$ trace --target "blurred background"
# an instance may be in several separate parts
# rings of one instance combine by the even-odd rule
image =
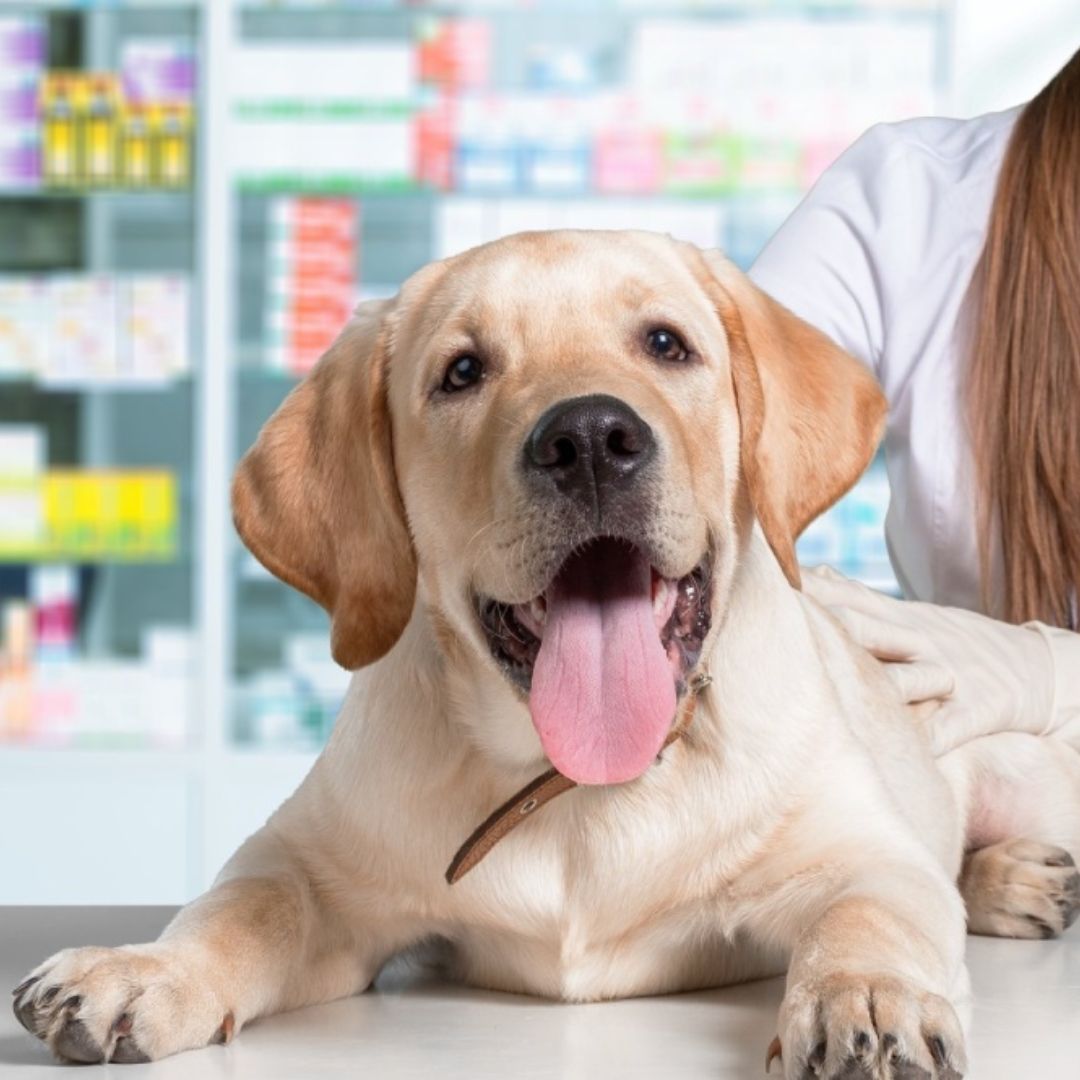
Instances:
[[[174,903],[203,889],[231,851],[299,781],[328,733],[348,677],[330,661],[325,614],[263,571],[238,543],[228,516],[229,473],[259,427],[331,340],[358,299],[389,294],[421,264],[511,231],[566,226],[650,228],[726,250],[744,267],[833,157],[872,123],[926,114],[973,115],[1027,100],[1080,44],[1080,6],[1074,1],[912,0],[501,0],[467,3],[373,0],[85,2],[0,2],[0,903]],[[800,547],[805,562],[827,561],[882,588],[894,587],[881,534],[888,489],[878,462],[851,495],[809,530]]]

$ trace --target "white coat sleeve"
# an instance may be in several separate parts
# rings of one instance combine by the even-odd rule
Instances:
[[[880,363],[893,283],[904,279],[914,224],[912,194],[905,182],[908,174],[906,147],[889,125],[871,128],[823,174],[814,187],[768,243],[750,270],[750,279],[790,310],[828,335],[882,379]]]

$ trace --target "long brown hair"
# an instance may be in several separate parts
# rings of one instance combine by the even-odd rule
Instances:
[[[1075,626],[1077,597],[1080,593],[1080,50],[1017,118],[999,176],[986,241],[973,280],[969,405],[978,493],[980,553],[984,600],[997,616],[1016,622],[1037,619],[1061,626]],[[1003,574],[1003,589],[990,588],[991,551]]]

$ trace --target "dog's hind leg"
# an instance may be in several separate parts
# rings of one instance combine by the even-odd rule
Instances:
[[[1080,753],[1055,739],[1006,732],[976,740],[944,756],[939,763],[951,783],[965,820],[965,856],[959,882],[967,910],[970,932],[1005,937],[1036,938],[1057,936],[1070,926],[1080,913],[1080,876],[1075,863],[1080,854]]]

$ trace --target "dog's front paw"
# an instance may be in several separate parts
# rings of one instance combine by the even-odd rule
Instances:
[[[28,1031],[43,1040],[58,1059],[73,1062],[143,1062],[231,1038],[234,1019],[206,984],[185,963],[178,950],[156,944],[115,948],[82,948],[62,950],[39,966],[14,990],[14,1014]]]
[[[891,975],[858,975],[836,974],[789,988],[781,1007],[779,1045],[786,1080],[960,1080],[966,1068],[963,1033],[952,1006],[942,997],[920,989],[914,984]]]

